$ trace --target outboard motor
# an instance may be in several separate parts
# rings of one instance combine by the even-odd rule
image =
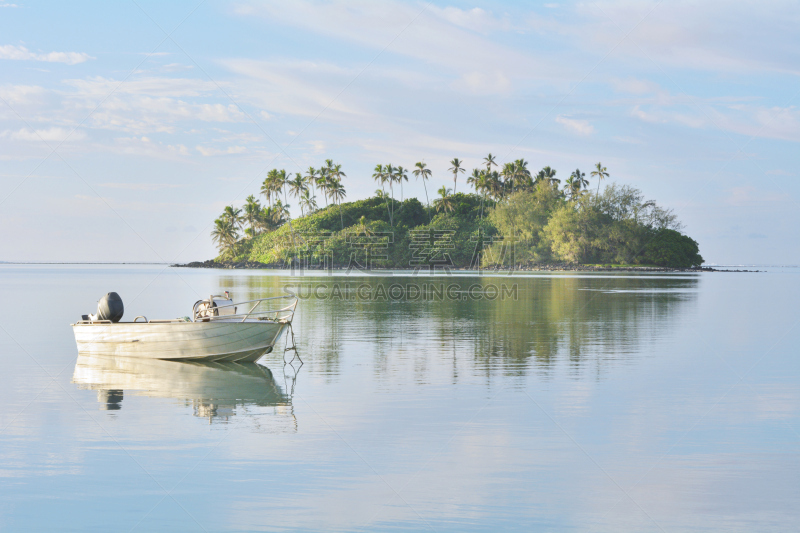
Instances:
[[[94,321],[103,320],[108,320],[114,323],[119,322],[123,315],[124,311],[123,303],[119,295],[115,292],[109,292],[98,301],[97,313],[93,315],[89,315],[90,320]]]

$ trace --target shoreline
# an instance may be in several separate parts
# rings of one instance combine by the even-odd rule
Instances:
[[[527,265],[514,268],[489,268],[481,270],[453,267],[448,269],[440,268],[434,271],[440,273],[448,271],[469,272],[625,272],[657,273],[687,273],[710,272],[746,272],[751,273],[762,272],[758,270],[740,270],[716,269],[711,267],[681,268],[634,266],[613,267],[585,265],[547,264]],[[276,265],[250,261],[241,261],[237,262],[209,260],[201,262],[197,261],[184,264],[171,264],[169,267],[190,268],[225,269],[270,270],[332,271],[343,272],[348,270],[347,265],[334,265],[331,269],[309,268],[280,264]],[[414,269],[382,268],[360,269],[352,268],[351,271],[359,272],[363,271],[374,272],[404,270],[412,270]],[[419,269],[420,272],[427,272],[429,269]]]

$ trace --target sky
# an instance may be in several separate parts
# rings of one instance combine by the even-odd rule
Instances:
[[[549,164],[563,180],[577,167],[588,175],[597,161],[609,168],[609,182],[632,185],[677,214],[709,264],[800,265],[800,31],[800,3],[739,1],[456,2],[297,0],[290,2],[31,2],[13,0],[0,5],[0,261],[101,261],[182,262],[209,259],[217,253],[208,233],[224,205],[240,205],[259,190],[269,168],[301,172],[330,158],[343,166],[348,201],[374,195],[373,167],[379,163],[410,167],[423,160],[433,171],[428,194],[452,182],[448,161],[458,156],[471,170],[490,152],[502,163],[524,157],[534,171]],[[424,187],[411,176],[403,194],[425,199]],[[468,190],[462,178],[457,190]]]

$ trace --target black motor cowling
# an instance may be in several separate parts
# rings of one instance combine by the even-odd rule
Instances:
[[[119,322],[123,315],[124,311],[123,303],[119,295],[115,292],[109,292],[98,301],[97,313],[91,318],[94,320],[109,320],[114,323]]]

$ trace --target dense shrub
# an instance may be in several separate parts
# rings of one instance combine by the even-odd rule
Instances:
[[[644,249],[643,258],[644,262],[666,267],[679,268],[689,268],[699,266],[705,261],[699,253],[698,243],[689,237],[674,230],[664,228],[654,232]]]

